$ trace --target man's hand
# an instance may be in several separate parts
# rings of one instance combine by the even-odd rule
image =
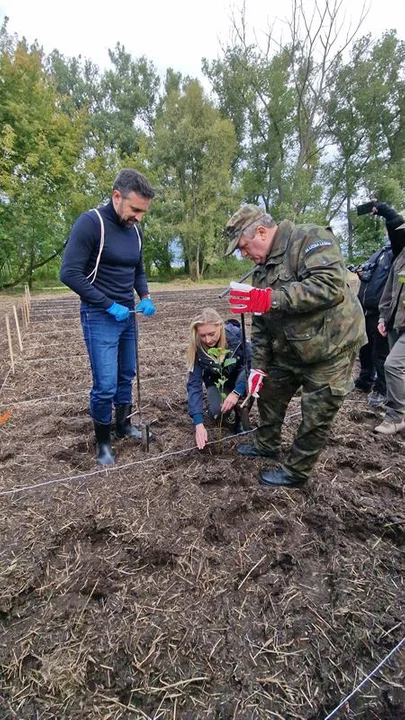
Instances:
[[[259,369],[251,369],[248,380],[248,390],[250,395],[256,398],[258,398],[261,389],[263,385],[264,379],[268,374]]]
[[[380,202],[375,199],[375,208],[374,213],[382,217],[387,221],[391,221],[396,219],[397,215],[396,211],[391,206],[384,202]]]
[[[146,316],[148,316],[153,315],[156,311],[156,309],[151,299],[149,298],[143,298],[137,306],[136,308],[136,312],[140,312]]]
[[[271,288],[259,289],[247,284],[232,282],[230,284],[230,311],[236,314],[250,312],[260,314],[266,313],[271,307],[272,302],[271,300],[272,292]]]
[[[222,413],[226,413],[230,411],[237,404],[239,399],[239,395],[232,391],[233,392],[229,393],[223,402],[221,407],[221,411]]]
[[[197,448],[201,450],[204,449],[208,439],[207,431],[203,423],[200,423],[195,426],[195,439]]]
[[[130,312],[127,307],[115,302],[106,310],[107,312],[113,316],[116,320],[120,322],[125,320],[129,318]]]
[[[388,336],[387,335],[387,332],[385,323],[383,320],[379,320],[377,327],[379,333],[384,337]]]

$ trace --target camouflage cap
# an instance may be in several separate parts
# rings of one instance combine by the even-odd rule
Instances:
[[[224,229],[224,235],[228,238],[229,242],[225,255],[226,256],[232,254],[237,247],[240,238],[244,231],[252,224],[267,214],[264,209],[252,204],[245,204],[240,207],[228,221]]]

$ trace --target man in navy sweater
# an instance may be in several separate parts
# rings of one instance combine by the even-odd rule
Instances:
[[[65,249],[60,276],[62,282],[81,297],[80,315],[83,333],[91,365],[93,384],[90,394],[90,412],[94,425],[97,447],[97,462],[102,465],[114,465],[114,456],[111,447],[112,404],[116,409],[116,436],[141,439],[141,431],[131,424],[130,417],[132,410],[132,385],[136,370],[135,343],[135,324],[132,314],[135,308],[134,288],[140,299],[135,311],[148,315],[154,314],[155,308],[150,298],[143,262],[142,249],[143,236],[139,223],[150,205],[155,192],[143,175],[132,169],[123,169],[114,182],[111,199],[107,205],[83,213],[74,223]]]

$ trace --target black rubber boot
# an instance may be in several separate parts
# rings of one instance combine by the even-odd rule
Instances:
[[[97,463],[101,465],[113,465],[115,461],[110,442],[111,424],[103,424],[93,421],[94,425],[96,439],[97,455],[96,454]]]
[[[121,404],[116,407],[116,424],[115,429],[116,437],[120,439],[126,437],[132,438],[138,440],[142,440],[142,430],[131,423],[130,417],[132,413],[132,404]],[[149,430],[149,440],[153,439],[150,431]]]
[[[300,487],[305,484],[306,480],[296,476],[287,474],[285,470],[281,467],[260,473],[259,484],[264,486],[273,487],[284,487],[291,488]]]
[[[266,451],[258,448],[253,444],[241,444],[236,448],[238,453],[243,456],[248,457],[266,457],[271,458],[277,460],[279,457],[279,450],[270,450]]]

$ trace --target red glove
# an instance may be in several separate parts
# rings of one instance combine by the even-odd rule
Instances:
[[[258,314],[266,313],[271,307],[272,302],[271,299],[272,292],[271,288],[259,289],[247,284],[232,282],[230,284],[230,311],[236,314],[250,312]]]
[[[258,398],[261,389],[265,378],[268,374],[259,369],[251,369],[248,380],[248,390],[249,394],[256,398]]]

